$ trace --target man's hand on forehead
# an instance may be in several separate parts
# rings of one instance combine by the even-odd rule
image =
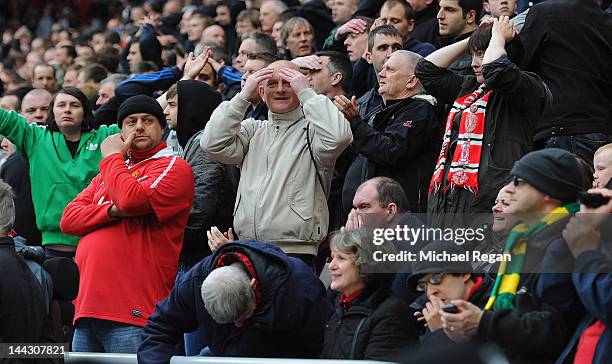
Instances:
[[[315,70],[320,70],[322,67],[322,63],[321,58],[315,55],[311,55],[309,56],[299,57],[292,60],[291,62],[297,65],[300,69]]]
[[[289,82],[294,92],[298,94],[303,90],[310,87],[309,81],[307,77],[297,70],[286,67],[279,70],[279,74],[285,81]]]
[[[240,93],[243,98],[247,101],[251,103],[257,101],[259,95],[258,90],[258,86],[261,82],[270,78],[275,70],[267,67],[255,72],[248,77]]]

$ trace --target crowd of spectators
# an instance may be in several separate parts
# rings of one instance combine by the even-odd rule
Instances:
[[[606,223],[612,206],[612,0],[110,0],[21,2],[14,0],[0,3],[0,217],[0,343],[67,343],[73,352],[137,353],[139,363],[166,363],[175,355],[298,358],[363,359],[415,362],[607,363],[612,362],[611,313],[612,257]],[[398,227],[445,229],[470,228],[487,230],[478,243],[422,236],[412,242],[398,236],[376,244],[376,231]],[[421,258],[442,252],[458,256],[473,253],[510,258],[506,261],[434,261]],[[79,278],[46,273],[45,258],[74,268]],[[376,263],[373,256],[406,256],[417,253],[419,261]],[[74,298],[63,288],[74,285]]]

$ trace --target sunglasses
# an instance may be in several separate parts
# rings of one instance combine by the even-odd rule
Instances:
[[[525,182],[524,181],[524,180],[515,176],[513,178],[513,184],[516,188],[517,187]]]
[[[416,289],[416,291],[421,292],[425,292],[427,289],[427,284],[436,285],[440,284],[444,277],[447,273],[436,273],[431,276],[425,281],[421,281],[417,282]]]

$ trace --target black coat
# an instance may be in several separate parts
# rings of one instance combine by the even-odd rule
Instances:
[[[49,317],[47,313],[42,288],[25,261],[16,251],[13,239],[9,237],[1,237],[0,245],[0,342],[7,343],[49,343],[54,342],[51,329]]]
[[[427,327],[420,341],[421,345],[421,350],[425,353],[432,352],[441,347],[448,347],[456,345],[463,345],[454,343],[444,332],[444,330],[440,329],[432,333]],[[481,277],[482,281],[481,285],[474,291],[468,301],[483,310],[489,298],[494,281],[487,273]],[[422,311],[428,301],[426,293],[425,293],[409,306],[413,311]]]
[[[436,44],[439,36],[439,30],[437,16],[438,8],[437,2],[435,2],[426,6],[426,8],[416,13],[414,19],[415,23],[414,28],[411,34],[411,37],[420,41],[429,43]]]
[[[528,242],[523,271],[520,278],[516,296],[515,309],[503,309],[484,312],[479,325],[476,338],[484,341],[495,342],[505,351],[512,363],[553,363],[562,351],[575,330],[578,323],[579,317],[563,311],[560,307],[546,303],[539,295],[539,284],[541,275],[551,273],[541,273],[545,254],[550,243],[561,238],[561,232],[569,219],[563,219],[531,238]]]
[[[386,289],[380,289],[373,291],[366,288],[362,294],[354,300],[350,308],[346,311],[338,305],[333,315],[326,326],[323,349],[321,358],[330,359],[354,359],[391,360],[402,350],[418,344],[417,334],[409,314],[409,307],[403,302],[394,296]],[[335,299],[336,303],[339,298],[339,294]]]
[[[532,7],[520,34],[525,49],[524,68],[539,74],[550,88],[553,96],[552,108],[542,116],[537,125],[535,140],[543,140],[555,135],[570,135],[588,133],[612,133],[612,17],[604,12],[594,0],[559,0],[543,2]]]
[[[482,66],[482,72],[488,87],[492,92],[486,108],[484,137],[478,174],[478,191],[476,195],[466,189],[457,188],[445,190],[450,163],[446,164],[441,188],[430,195],[428,209],[430,224],[438,226],[447,224],[446,219],[453,213],[489,213],[499,190],[507,181],[514,162],[533,149],[533,136],[536,124],[541,114],[551,102],[552,97],[546,86],[538,76],[532,73],[522,71],[506,58],[502,58]],[[475,76],[459,76],[446,69],[441,68],[422,58],[417,65],[415,73],[429,94],[437,98],[439,102],[452,104],[456,98],[472,92],[479,86]],[[462,114],[458,113],[453,123],[448,159],[452,159],[458,138],[459,119]]]
[[[347,202],[351,201],[359,184],[373,177],[382,176],[393,178],[401,184],[408,198],[409,207],[412,212],[425,212],[427,204],[427,192],[440,144],[440,124],[436,116],[432,100],[427,101],[418,95],[406,99],[390,101],[379,111],[371,116],[370,123],[358,116],[349,120],[353,134],[353,146],[359,153],[348,170],[343,191],[343,200]]]
[[[193,204],[185,231],[183,246],[179,260],[183,269],[190,267],[211,253],[207,243],[206,231],[216,225],[223,233],[232,226],[234,204],[236,193],[232,180],[234,166],[226,165],[216,161],[200,148],[200,139],[204,128],[214,110],[221,102],[221,95],[205,83],[192,80],[179,81],[177,88],[178,102],[177,127],[176,131],[179,144],[184,148],[182,156],[190,165],[194,174],[195,195]]]
[[[0,170],[0,178],[12,187],[15,197],[15,220],[13,228],[21,237],[25,238],[28,245],[41,245],[42,239],[41,234],[36,225],[36,218],[32,200],[31,187],[31,182],[29,172],[29,163],[20,153],[16,152],[9,156]]]

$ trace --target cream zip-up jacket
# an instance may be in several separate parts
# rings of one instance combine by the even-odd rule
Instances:
[[[317,254],[318,246],[328,233],[328,215],[327,198],[336,159],[353,140],[350,124],[328,98],[308,88],[298,94],[301,106],[290,112],[282,114],[269,112],[267,120],[243,119],[249,103],[239,94],[229,101],[222,102],[213,113],[199,144],[211,157],[223,163],[239,165],[242,171],[234,211],[234,228],[241,239],[254,239],[273,243],[289,254]],[[325,187],[323,192],[307,146],[306,129],[308,124],[309,135],[313,154]]]

